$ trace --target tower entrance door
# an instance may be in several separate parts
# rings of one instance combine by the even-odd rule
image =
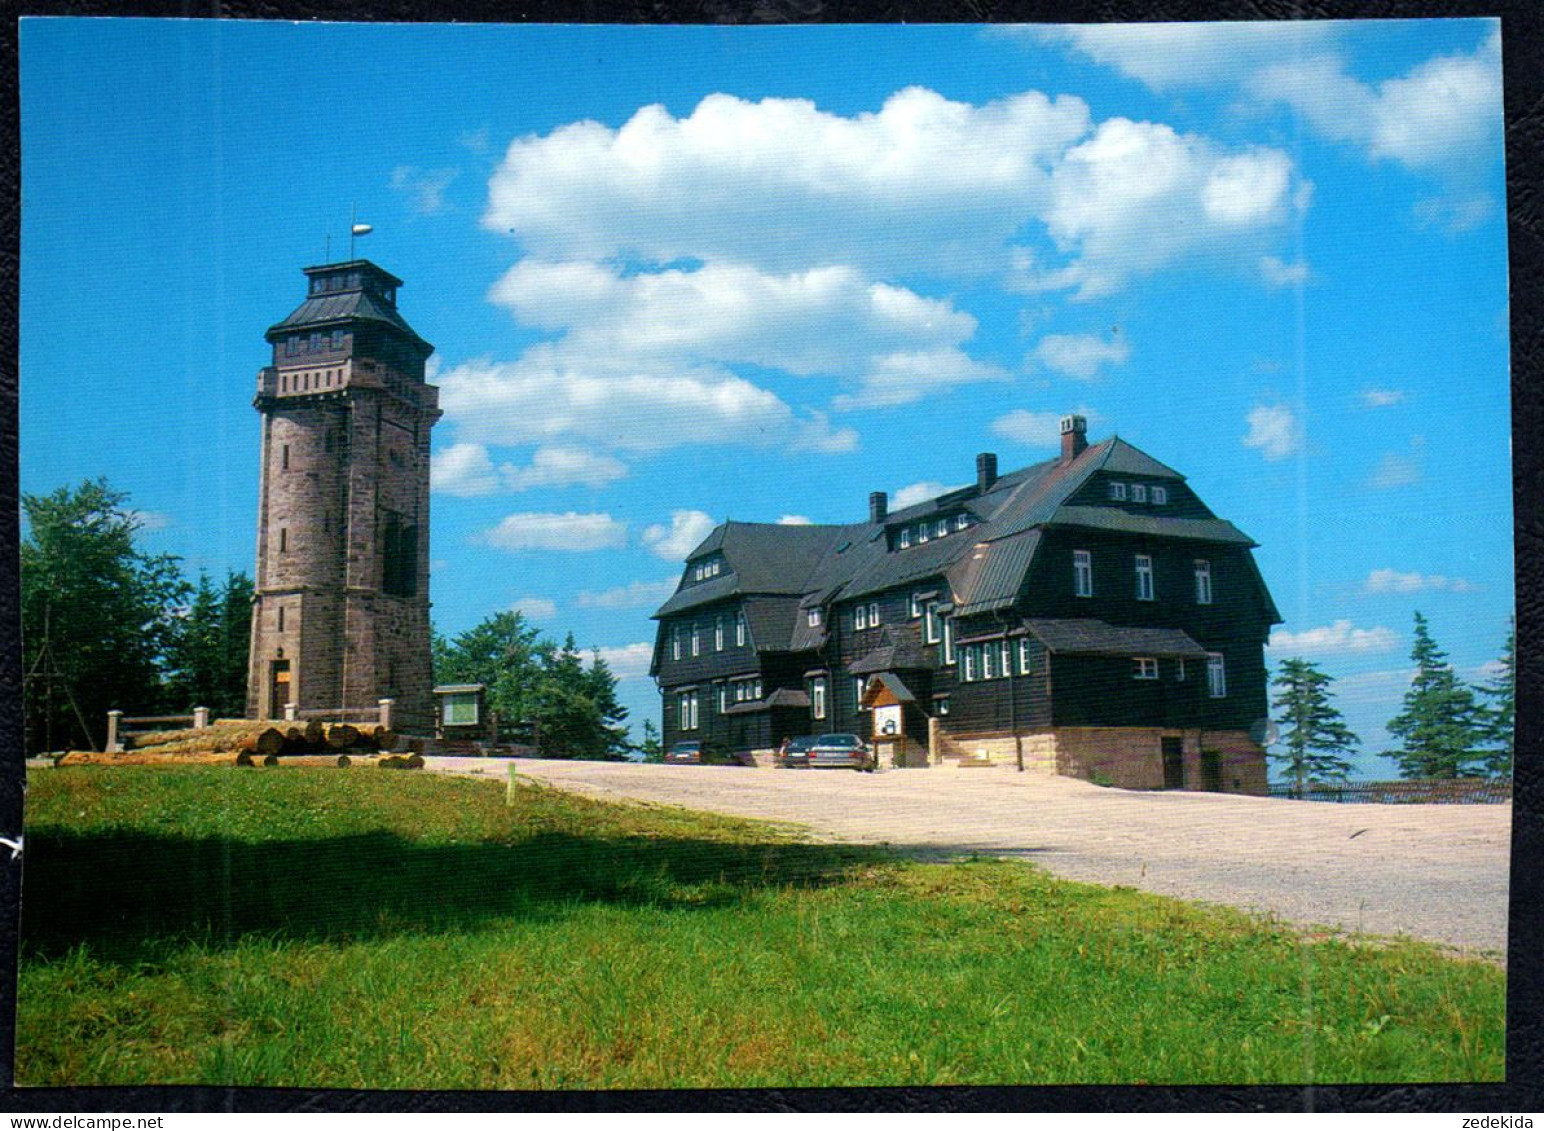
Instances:
[[[270,692],[268,717],[277,719],[283,716],[285,707],[290,701],[290,684],[291,676],[289,660],[274,660],[271,665]]]

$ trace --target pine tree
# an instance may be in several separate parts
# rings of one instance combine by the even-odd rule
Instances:
[[[1384,754],[1398,761],[1403,778],[1453,778],[1479,775],[1477,764],[1484,758],[1485,724],[1483,709],[1477,704],[1473,690],[1460,681],[1448,661],[1431,637],[1425,617],[1415,612],[1415,641],[1411,655],[1417,669],[1411,687],[1404,697],[1404,711],[1386,725],[1390,734],[1402,741],[1402,748]]]
[[[659,763],[664,761],[664,751],[659,730],[650,719],[646,719],[643,724],[643,739],[638,748],[642,761],[646,763]]]
[[[1509,629],[1499,663],[1499,669],[1488,683],[1480,685],[1479,691],[1491,701],[1485,708],[1485,735],[1488,747],[1484,765],[1485,772],[1492,777],[1508,778],[1512,776],[1514,741],[1515,688],[1515,622]]]
[[[1342,755],[1350,753],[1361,741],[1347,728],[1340,712],[1331,703],[1331,678],[1303,658],[1283,660],[1273,684],[1281,692],[1271,705],[1277,711],[1285,753],[1270,756],[1283,764],[1299,795],[1308,783],[1345,780],[1353,766]]]

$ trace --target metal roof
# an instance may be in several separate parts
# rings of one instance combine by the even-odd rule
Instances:
[[[688,561],[722,551],[728,572],[712,581],[681,587],[654,616],[662,617],[733,596],[796,596],[795,609],[817,608],[911,585],[948,590],[958,618],[1013,608],[1048,526],[1086,527],[1121,533],[1181,538],[1251,547],[1256,544],[1233,524],[1217,518],[1183,518],[1160,510],[1138,514],[1113,506],[1071,504],[1070,500],[1099,472],[1181,479],[1181,475],[1117,437],[1090,446],[1068,463],[1054,458],[998,477],[984,493],[974,483],[888,515],[884,521],[837,525],[789,525],[723,522],[691,554]],[[963,509],[977,518],[968,528],[891,551],[890,531],[913,518]],[[820,647],[827,641],[828,625],[810,626],[803,612],[796,612],[789,627],[786,647],[798,652]],[[758,648],[768,648],[764,635],[782,641],[787,610],[778,609],[778,628],[756,630]],[[1280,619],[1261,580],[1264,607],[1277,623]]]
[[[1173,657],[1206,659],[1209,653],[1181,629],[1118,627],[1093,619],[1032,619],[1024,622],[1029,631],[1053,653],[1074,655],[1137,656]]]
[[[355,290],[310,296],[286,318],[270,327],[265,336],[270,340],[294,331],[334,326],[340,323],[364,321],[389,325],[431,350],[432,346],[419,336],[393,307],[367,291]]]

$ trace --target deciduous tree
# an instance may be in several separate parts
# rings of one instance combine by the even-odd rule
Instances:
[[[141,521],[129,506],[128,496],[99,478],[43,495],[24,495],[22,501],[28,529],[20,550],[24,691],[28,751],[103,745],[107,711],[154,712],[161,708],[162,679],[177,635],[177,614],[192,594],[175,556],[146,554],[136,543]]]

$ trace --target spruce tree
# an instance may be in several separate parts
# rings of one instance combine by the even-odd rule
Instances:
[[[1479,687],[1480,692],[1491,701],[1485,708],[1485,735],[1488,747],[1484,765],[1485,772],[1492,777],[1508,778],[1512,775],[1514,740],[1515,688],[1515,622],[1509,629],[1499,663],[1499,669],[1491,680]]]
[[[1404,700],[1404,711],[1386,725],[1389,733],[1403,742],[1401,748],[1384,754],[1398,762],[1401,776],[1408,779],[1469,777],[1481,774],[1479,766],[1484,757],[1485,725],[1484,712],[1476,701],[1473,690],[1461,681],[1431,636],[1424,616],[1415,612],[1415,641],[1411,655],[1417,670]]]
[[[1347,728],[1340,712],[1331,703],[1331,678],[1306,659],[1292,658],[1283,661],[1273,684],[1280,692],[1271,705],[1278,713],[1277,720],[1282,729],[1281,742],[1286,752],[1270,756],[1284,765],[1297,793],[1301,794],[1308,783],[1345,780],[1353,766],[1342,755],[1351,753],[1361,740]]]

